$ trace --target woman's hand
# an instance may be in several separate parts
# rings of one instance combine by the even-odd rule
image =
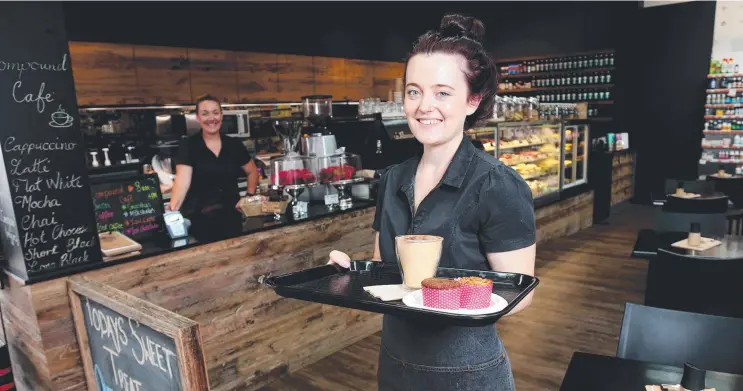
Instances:
[[[350,268],[350,257],[346,253],[336,250],[332,250],[329,255],[329,260],[328,264],[337,264],[344,268]]]

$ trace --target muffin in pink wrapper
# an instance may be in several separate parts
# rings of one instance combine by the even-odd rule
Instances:
[[[424,306],[433,308],[455,310],[459,309],[461,297],[461,284],[457,280],[437,278],[428,278],[421,281],[423,301]]]
[[[480,309],[489,307],[491,304],[491,298],[493,282],[490,280],[478,277],[464,277],[456,279],[461,284],[460,307],[464,309]]]

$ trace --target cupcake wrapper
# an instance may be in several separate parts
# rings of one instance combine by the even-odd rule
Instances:
[[[452,309],[454,310],[459,309],[461,296],[460,289],[430,289],[425,287],[422,289],[423,301],[424,306],[433,308],[444,309]]]
[[[463,285],[461,289],[460,303],[460,307],[466,309],[480,309],[489,307],[491,304],[492,284],[482,286],[476,285]]]

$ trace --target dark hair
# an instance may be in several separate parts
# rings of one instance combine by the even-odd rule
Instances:
[[[222,109],[220,100],[212,95],[207,94],[202,96],[197,99],[195,109],[198,114],[199,105],[203,102],[208,101],[212,101],[216,102],[219,106],[220,108],[220,112],[222,112]]]
[[[423,53],[428,54],[439,52],[451,54],[459,54],[467,60],[468,68],[465,73],[468,83],[470,94],[481,96],[481,101],[476,111],[465,119],[465,130],[476,126],[492,117],[496,93],[496,68],[494,63],[483,46],[483,39],[485,32],[484,24],[478,19],[457,14],[447,14],[442,18],[439,29],[426,32],[417,39],[405,62],[406,71],[409,60],[415,55]]]

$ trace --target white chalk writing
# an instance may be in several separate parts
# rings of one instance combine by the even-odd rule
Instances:
[[[69,69],[68,62],[68,54],[63,54],[61,62],[57,64],[43,63],[35,61],[20,62],[0,61],[0,72],[7,71],[17,71],[19,80],[22,76],[23,72],[30,71],[64,72]]]
[[[26,93],[26,94],[16,91],[22,87],[22,81],[19,80],[14,83],[12,91],[13,99],[18,103],[36,103],[36,108],[38,113],[43,113],[46,108],[46,104],[54,101],[53,97],[54,93],[44,92],[45,84],[43,81],[40,85],[38,93],[35,96],[34,93]]]
[[[3,144],[4,152],[17,152],[23,155],[28,155],[36,151],[46,152],[59,151],[73,151],[77,146],[76,142],[60,142],[58,138],[53,142],[26,143],[16,144],[16,137],[8,137]]]

